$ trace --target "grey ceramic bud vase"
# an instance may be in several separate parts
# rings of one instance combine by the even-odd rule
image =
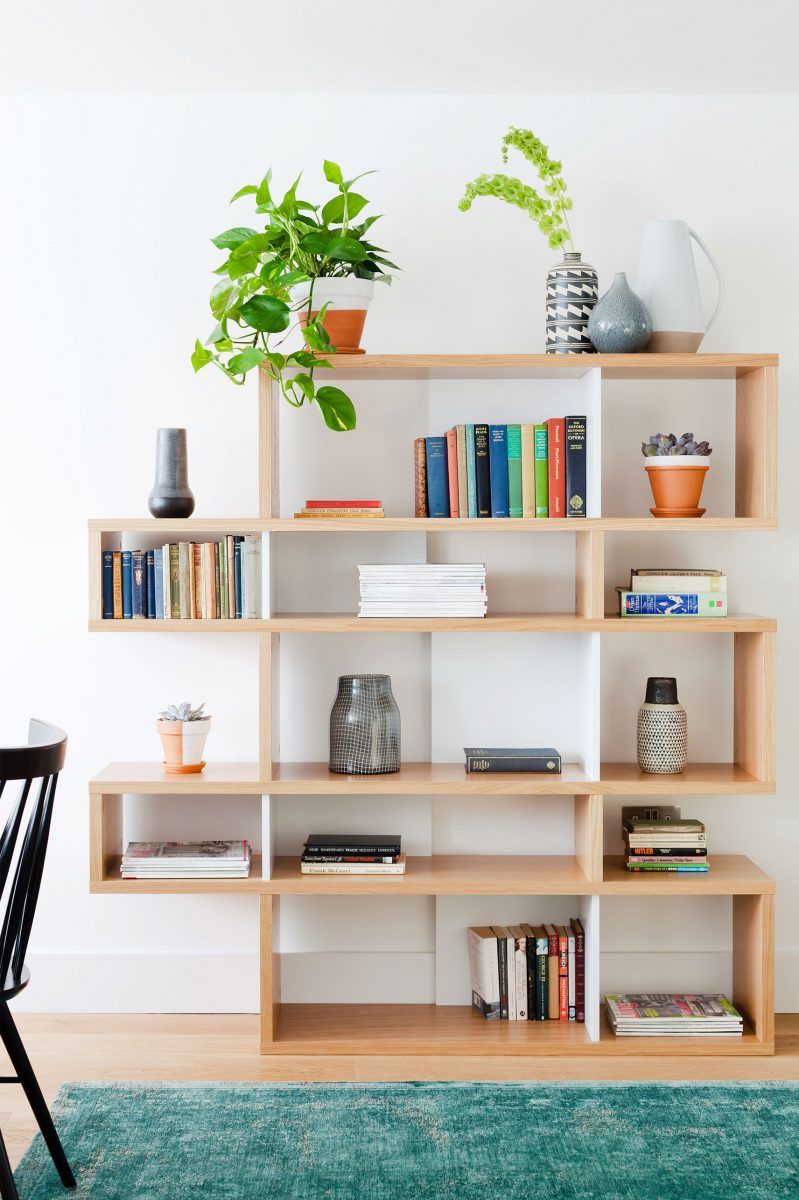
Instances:
[[[152,516],[159,518],[185,518],[191,516],[195,507],[194,496],[188,484],[186,428],[158,428],[157,433],[155,483],[147,501]]]
[[[629,286],[624,272],[615,273],[612,286],[597,302],[588,319],[588,333],[594,346],[599,353],[634,353],[644,349],[652,336],[652,322],[649,310]]]
[[[380,774],[397,772],[400,768],[400,713],[392,693],[390,676],[378,674],[342,675],[338,681],[338,690],[330,715],[329,769],[333,772],[345,774]]]
[[[678,701],[676,679],[672,677],[650,677],[647,681],[645,700],[638,713],[637,730],[637,752],[639,767],[644,773],[663,774],[675,774],[683,771],[687,761],[687,717],[684,708]]]

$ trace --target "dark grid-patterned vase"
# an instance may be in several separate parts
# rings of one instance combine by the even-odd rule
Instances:
[[[580,252],[565,252],[563,261],[549,270],[547,280],[546,353],[569,354],[596,353],[588,333],[588,320],[598,299],[598,274],[591,265],[582,262]]]
[[[378,674],[342,675],[338,681],[338,690],[330,715],[330,738],[329,769],[334,772],[348,774],[379,774],[397,772],[400,768],[400,713],[392,693],[390,676]]]
[[[683,706],[678,703],[676,681],[673,677],[650,677],[647,682],[646,698],[638,713],[637,730],[637,752],[639,767],[644,773],[670,774],[683,772],[687,760],[687,717]]]

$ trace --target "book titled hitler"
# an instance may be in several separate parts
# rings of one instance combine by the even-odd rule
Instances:
[[[429,437],[425,439],[426,451],[427,501],[428,517],[450,517],[447,441],[446,437]]]
[[[481,518],[491,518],[491,485],[489,455],[489,426],[485,424],[475,424],[474,428],[475,446],[475,467],[477,516]]]
[[[507,438],[507,425],[489,425],[489,455],[490,477],[491,513],[492,518],[504,518],[509,516],[509,488]]]
[[[555,749],[550,747],[538,748],[512,748],[490,747],[486,748],[464,747],[466,772],[526,772],[560,774],[562,770],[561,754]]]
[[[565,450],[566,516],[570,518],[585,518],[587,514],[587,464],[586,459],[587,437],[587,425],[585,416],[566,416],[565,421]]]

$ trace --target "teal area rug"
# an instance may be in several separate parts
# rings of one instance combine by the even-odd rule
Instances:
[[[66,1200],[70,1195],[88,1200],[438,1200],[770,1200],[799,1196],[799,1087],[791,1084],[407,1084],[146,1084],[71,1084],[60,1091],[53,1113],[78,1181],[77,1192],[64,1191],[38,1135],[16,1173],[21,1200]]]

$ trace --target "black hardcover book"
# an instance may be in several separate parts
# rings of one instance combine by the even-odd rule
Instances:
[[[535,987],[535,1012],[536,1020],[544,1021],[549,1019],[548,1000],[548,938],[543,927],[537,927],[536,932],[536,968]]]
[[[104,551],[102,557],[103,603],[103,619],[113,619],[114,615],[113,594],[113,551]]]
[[[155,551],[151,549],[146,552],[147,603],[147,609],[146,614],[148,618],[155,619],[156,614],[155,607]]]
[[[561,773],[562,767],[561,755],[554,747],[523,748],[481,747],[464,747],[466,772],[528,772],[557,774]]]
[[[315,863],[394,863],[400,858],[399,854],[392,853],[383,855],[358,853],[348,854],[313,853],[305,851],[301,856],[301,861]]]
[[[507,930],[503,927],[491,927],[497,938],[498,971],[499,975],[500,1009],[500,1019],[509,1020],[508,994]]]
[[[362,854],[383,856],[388,855],[399,855],[401,851],[401,835],[361,835],[344,833],[332,835],[309,834],[304,847],[304,854],[315,854],[358,855]]]
[[[478,517],[490,518],[492,514],[490,478],[489,445],[489,428],[487,424],[475,424],[475,467],[477,510]]]
[[[527,1020],[535,1020],[535,995],[536,967],[536,940],[533,928],[529,925],[522,926],[527,936],[526,948],[527,954]]]
[[[587,424],[585,416],[567,416],[565,420],[566,435],[565,440],[566,480],[566,517],[571,518],[587,518]]]

